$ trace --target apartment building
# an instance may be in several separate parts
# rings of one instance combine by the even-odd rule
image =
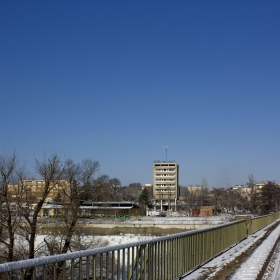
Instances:
[[[263,188],[268,182],[269,181],[262,181],[259,183],[255,183],[253,189],[249,187],[246,185],[235,185],[232,189],[239,193],[240,195],[250,201],[252,191],[257,194],[257,193],[261,193],[261,192]],[[277,183],[275,182],[276,185],[280,186],[280,183]]]
[[[179,178],[179,164],[174,161],[155,161],[153,165],[153,198],[157,209],[164,211],[169,210],[176,211],[176,205],[179,194],[179,184],[178,186]]]
[[[8,185],[8,189],[10,196],[11,202],[16,201],[18,195],[21,195],[26,202],[32,203],[36,203],[42,196],[45,189],[45,180],[30,179],[32,180],[24,180],[19,184],[12,185]],[[50,190],[46,199],[45,202],[52,202],[60,197],[65,203],[69,200],[65,197],[63,197],[63,193],[70,194],[69,181],[62,179],[56,182],[55,184],[51,183]]]

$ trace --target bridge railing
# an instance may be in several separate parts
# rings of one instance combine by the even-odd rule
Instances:
[[[247,237],[247,221],[244,219],[226,224],[205,229],[197,230],[144,240],[123,245],[111,246],[39,258],[1,264],[0,267],[0,279],[43,279],[47,280],[52,279],[75,279],[88,280],[105,279],[109,280],[140,279],[149,279],[168,280],[177,278],[207,261]],[[275,219],[276,215],[269,217],[270,215],[265,220]],[[261,229],[263,224],[258,223]]]
[[[264,216],[256,217],[251,220],[251,234],[252,234],[262,228],[266,226],[276,220],[280,218],[280,212],[279,212]]]

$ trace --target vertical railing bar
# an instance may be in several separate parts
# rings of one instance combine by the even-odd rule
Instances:
[[[89,256],[87,256],[86,259],[86,279],[89,280],[89,273],[90,275],[89,270]]]
[[[147,269],[147,261],[146,263],[147,257],[147,245],[144,245],[143,250],[144,258],[143,263],[144,261],[143,275],[143,279],[146,279]]]
[[[163,257],[162,250],[162,241],[160,241],[159,244],[159,257],[160,261],[159,272],[159,276],[162,280],[162,275],[163,275],[162,271],[163,265],[164,267],[163,260],[162,255]]]
[[[184,247],[184,243],[185,237],[182,237],[181,240],[181,247],[180,245],[181,251],[181,255],[180,253],[181,257],[181,274],[185,273],[184,272],[184,261],[185,257],[184,253],[185,253]]]
[[[159,262],[158,275],[161,280],[162,278],[162,269],[163,265],[162,260],[162,241],[157,242],[159,243],[158,246],[158,254]]]
[[[179,256],[178,269],[178,274],[180,274],[181,276],[182,272],[182,267],[181,269],[182,265],[182,256],[183,258],[182,252],[183,254],[182,247],[183,243],[182,242],[182,237],[180,237],[179,240],[178,252]]]
[[[64,261],[63,264],[63,279],[66,279],[66,261]]]
[[[172,261],[173,257],[173,241],[171,238],[170,243],[170,256],[169,260],[170,266],[170,274],[169,272],[170,276],[170,280],[172,278],[173,272],[173,259]]]
[[[57,279],[56,275],[57,267],[57,263],[54,263],[53,268],[53,280],[56,280]]]
[[[20,270],[21,280],[24,280],[24,269],[22,269]],[[45,279],[44,278],[44,280],[45,280]]]
[[[120,250],[118,250],[117,253],[117,280],[120,280]]]
[[[154,278],[152,279],[156,279],[156,269],[154,269],[154,268],[156,265],[156,260],[155,256],[156,250],[156,243],[153,243],[152,259],[153,264],[153,276]]]
[[[180,245],[179,247],[181,240],[180,236],[179,238],[178,236],[177,245],[177,262],[176,266],[177,266],[176,272],[176,276],[178,276],[180,271],[181,256],[180,255]]]
[[[177,238],[174,238],[173,241],[173,247],[172,258],[173,270],[172,275],[172,279],[174,278],[176,269],[176,248]]]
[[[179,261],[178,262],[178,270],[177,275],[182,274],[181,272],[182,272],[181,266],[182,268],[182,237],[179,237],[178,250]]]
[[[132,271],[132,275],[133,275],[133,268],[132,270],[133,263],[130,270],[130,266],[131,260],[130,261],[131,250],[130,252],[131,248],[128,248],[127,251],[127,279],[129,279],[130,273],[130,271],[131,271]]]
[[[72,258],[71,263],[71,280],[74,280],[74,261]]]
[[[79,280],[82,280],[82,259],[80,256],[79,261],[79,271],[78,269],[79,273]]]
[[[166,273],[167,259],[166,254],[167,256],[167,251],[166,249],[167,243],[165,239],[163,242],[163,279],[165,279]]]
[[[159,242],[158,240],[155,244],[155,250],[154,254],[155,260],[155,269],[154,267],[155,273],[155,279],[159,279],[159,270],[161,263],[160,265],[159,252]]]
[[[125,249],[122,249],[122,279],[125,279]]]
[[[112,266],[111,270],[112,268],[112,279],[114,279],[115,271],[114,272],[115,268],[115,251],[112,251],[112,254],[111,259],[112,263],[111,268]]]
[[[106,255],[106,280],[110,279],[109,278],[109,252],[107,252]]]
[[[169,248],[170,244],[170,240],[166,240],[166,255],[165,253],[166,257],[166,265],[165,269],[166,271],[165,275],[167,276],[166,279],[169,279],[169,268],[170,268],[168,264],[169,264],[169,256],[170,252]]]
[[[186,266],[185,268],[186,260],[186,242],[187,240],[185,235],[182,239],[182,260],[181,264],[182,268],[182,275],[185,271],[186,273]]]
[[[133,246],[132,249],[132,261],[131,270],[132,272],[131,279],[133,279],[134,272],[135,266],[135,246]]]
[[[36,268],[35,266],[32,270],[32,279],[35,280],[36,280]]]
[[[177,246],[178,238],[175,238],[174,240],[174,244],[173,249],[174,247],[173,256],[173,275],[172,277],[174,278],[176,274],[177,266],[177,260],[178,262],[177,255]]]
[[[153,248],[153,267],[154,275],[154,279],[157,279],[157,264],[158,266],[157,261],[157,242],[155,242]]]
[[[142,271],[143,267],[142,263],[143,259],[142,250],[142,246],[140,246],[139,249],[139,257],[138,259],[140,263],[139,270],[138,279],[142,279]]]
[[[176,248],[177,240],[179,239],[175,238],[173,240],[173,249],[172,260],[173,266],[172,279],[173,279],[176,273],[176,263],[177,263],[176,259],[177,255]]]
[[[152,279],[153,279],[153,249],[154,243],[150,243],[152,244],[149,244],[149,269],[148,267],[149,271],[149,277],[147,278]]]
[[[92,258],[92,279],[96,279],[96,255],[93,255]]]
[[[187,260],[186,258],[187,254],[187,238],[185,235],[182,239],[182,274],[187,271],[186,268]]]
[[[174,276],[177,276],[178,274],[178,262],[179,264],[178,260],[179,262],[178,253],[178,246],[179,238],[176,238],[175,241],[175,247],[174,245],[175,249],[175,253],[174,256],[175,254],[174,267]]]
[[[101,253],[100,255],[99,253],[100,259],[100,279],[103,279],[103,253]]]
[[[43,280],[46,280],[46,265],[43,265]]]
[[[174,267],[173,263],[173,259],[174,257],[173,254],[173,250],[174,242],[171,238],[170,243],[170,278],[174,277],[173,276],[173,265]]]
[[[160,252],[160,242],[161,241],[157,242],[157,276],[159,280],[160,278],[160,271],[161,267],[162,263],[161,265]]]
[[[135,261],[136,259],[135,264],[135,277],[136,275],[135,279],[138,279],[138,270],[139,256],[139,246],[136,246],[136,256]]]

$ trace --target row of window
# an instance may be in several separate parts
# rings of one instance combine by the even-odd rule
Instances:
[[[174,203],[176,201],[172,199],[169,200],[156,200],[155,199],[155,203],[163,202],[162,203],[164,204],[168,202],[169,201],[170,203]]]
[[[157,172],[156,176],[159,177],[171,176],[169,177],[174,176],[176,175],[176,173],[164,174],[158,174]]]
[[[156,192],[175,192],[175,189],[156,189]]]
[[[175,194],[171,195],[170,193],[169,195],[163,194],[159,194],[158,196],[157,194],[157,199],[163,199],[161,200],[166,199],[175,199]]]
[[[159,172],[164,171],[166,172],[171,171],[175,171],[175,169],[173,168],[171,169],[156,169],[156,171],[161,171]]]
[[[167,187],[165,186],[171,187],[175,187],[175,184],[156,184],[156,187]]]
[[[156,181],[163,182],[172,182],[176,180],[174,179],[156,179]]]

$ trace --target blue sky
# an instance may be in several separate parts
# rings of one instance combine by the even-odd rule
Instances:
[[[180,166],[180,185],[200,184],[205,177],[209,187],[225,187],[247,183],[249,174],[253,174],[256,181],[267,180],[280,181],[280,149],[279,145],[280,127],[280,1],[160,1],[0,1],[0,94],[1,130],[0,154],[11,154],[15,149],[19,157],[32,169],[35,157],[57,153],[63,158],[69,157],[78,162],[89,157],[99,160],[101,167],[99,173],[119,178],[123,186],[135,182],[152,183],[152,166],[154,160],[165,160],[165,146],[168,146],[168,159],[177,161]]]

